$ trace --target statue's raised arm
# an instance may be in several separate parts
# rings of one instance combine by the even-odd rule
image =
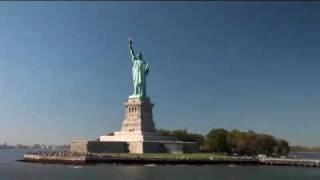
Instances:
[[[129,50],[132,57],[132,61],[134,61],[135,57],[136,59],[135,53],[132,46],[132,41],[129,37]]]

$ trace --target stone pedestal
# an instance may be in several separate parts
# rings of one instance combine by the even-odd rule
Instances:
[[[129,98],[127,102],[124,103],[125,109],[125,116],[121,127],[121,131],[116,132],[111,136],[100,136],[100,141],[117,141],[124,142],[149,141],[172,140],[172,139],[158,135],[156,132],[155,124],[153,120],[152,108],[155,106],[151,103],[150,99],[146,97],[147,98]]]
[[[150,99],[146,97],[147,98],[129,98],[127,102],[125,104],[124,102],[125,110],[125,117],[122,123],[121,132],[156,132],[155,127],[154,121],[153,120],[152,109],[155,105],[150,102]]]
[[[113,135],[100,136],[100,142],[126,142],[128,146],[128,152],[133,153],[174,153],[193,152],[197,152],[197,143],[177,141],[176,139],[169,137],[161,136],[157,134],[154,121],[153,120],[152,108],[154,107],[149,98],[134,98],[130,97],[127,102],[124,103],[125,109],[125,116],[121,127],[121,131],[115,132],[114,131]]]

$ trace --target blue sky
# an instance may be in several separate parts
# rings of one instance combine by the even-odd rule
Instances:
[[[319,82],[320,48],[320,3],[316,2],[301,3],[295,2],[117,2],[0,2],[0,142],[33,144],[34,143],[68,143],[76,139],[94,139],[103,134],[119,129],[123,116],[123,103],[132,92],[131,71],[131,63],[127,44],[129,36],[133,37],[135,48],[143,53],[150,66],[150,74],[148,78],[148,93],[155,104],[154,115],[157,128],[173,129],[184,128],[197,133],[206,133],[212,128],[240,129],[268,133],[287,139],[293,144],[319,146],[320,126],[320,86]]]

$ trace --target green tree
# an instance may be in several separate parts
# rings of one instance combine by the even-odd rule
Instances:
[[[258,134],[256,138],[252,141],[252,145],[257,148],[255,148],[255,153],[253,154],[265,154],[269,155],[273,154],[275,148],[277,144],[277,142],[273,136],[265,134]]]
[[[281,155],[287,155],[290,151],[289,143],[285,140],[281,139],[279,141],[278,139],[277,146],[275,148],[275,150],[274,150],[276,154]]]
[[[228,131],[227,131],[224,129],[213,129],[207,134],[206,139],[206,146],[209,151],[216,152],[229,152],[229,148],[228,146],[227,139]]]
[[[290,150],[289,144],[287,141],[279,139],[279,140],[270,135],[266,134],[261,134],[250,131],[244,132],[237,130],[228,131],[224,129],[213,129],[204,137],[203,135],[189,132],[185,129],[175,130],[165,130],[161,129],[157,132],[163,136],[167,136],[176,138],[178,140],[184,141],[197,142],[200,146],[200,150],[205,151],[213,152],[217,152],[236,153],[240,155],[255,155],[259,154],[276,155],[287,155]]]

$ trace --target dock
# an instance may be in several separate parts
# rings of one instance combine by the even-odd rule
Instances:
[[[320,160],[309,159],[305,159],[287,158],[263,158],[259,160],[266,165],[283,166],[292,166],[309,167],[320,167]]]

